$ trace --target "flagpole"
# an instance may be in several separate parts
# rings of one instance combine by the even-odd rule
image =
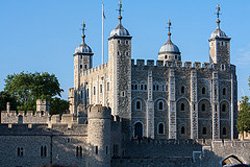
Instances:
[[[104,64],[104,4],[102,0],[102,64]]]

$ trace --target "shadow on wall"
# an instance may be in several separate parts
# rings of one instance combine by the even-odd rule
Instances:
[[[21,166],[19,167],[34,166],[63,166],[78,167],[86,166],[89,160],[93,161],[99,161],[96,158],[96,153],[93,146],[87,143],[87,124],[77,125],[73,125],[69,128],[67,124],[55,124],[50,128],[45,124],[34,125],[22,124],[1,124],[0,127],[0,164],[6,167]]]

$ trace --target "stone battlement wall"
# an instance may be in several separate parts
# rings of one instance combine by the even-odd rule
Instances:
[[[192,62],[188,61],[184,62],[167,62],[165,66],[163,65],[163,61],[157,60],[158,61],[150,60],[146,60],[146,61],[142,59],[137,59],[136,62],[133,58],[131,61],[131,65],[134,66],[139,66],[144,67],[142,66],[153,67],[165,67],[180,68],[197,69],[197,70],[202,69],[207,69],[218,70],[221,68],[216,64],[211,64],[207,62]],[[235,67],[236,69],[235,65],[230,65],[231,70],[234,71],[236,70]]]
[[[50,124],[52,125],[44,124],[1,124],[0,127],[0,135],[3,136],[39,136],[64,135],[87,136],[87,124],[73,124],[70,126],[67,124]]]
[[[84,70],[82,74],[81,72],[81,75],[86,76],[87,75],[91,75],[89,74],[95,73],[101,71],[102,71],[107,68],[108,68],[108,64],[106,63],[107,64],[102,64],[98,66],[85,71]]]

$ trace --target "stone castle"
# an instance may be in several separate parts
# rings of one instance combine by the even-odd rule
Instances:
[[[249,152],[250,141],[239,141],[236,128],[237,112],[237,86],[236,67],[230,63],[230,38],[220,29],[219,5],[217,9],[217,28],[211,35],[209,41],[209,51],[210,62],[206,63],[194,62],[182,62],[180,49],[172,42],[170,29],[172,24],[169,22],[167,42],[160,48],[157,61],[151,60],[140,60],[134,61],[131,56],[132,37],[129,32],[122,24],[122,6],[120,2],[119,15],[119,22],[117,27],[111,31],[108,41],[108,62],[93,69],[93,51],[85,42],[85,24],[83,24],[81,45],[74,50],[74,88],[69,89],[70,113],[61,115],[49,115],[49,107],[45,100],[37,100],[36,112],[18,112],[9,110],[11,104],[7,103],[6,111],[1,111],[0,140],[0,165],[8,167],[44,166],[48,165],[102,167],[136,167],[146,166],[150,167],[199,166],[214,167],[229,164],[241,163],[250,164]]]

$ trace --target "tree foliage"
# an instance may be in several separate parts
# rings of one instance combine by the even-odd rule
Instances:
[[[50,113],[51,115],[58,114],[63,114],[68,112],[69,106],[69,102],[65,100],[55,97],[56,98],[51,99],[50,104]]]
[[[18,110],[25,110],[23,111],[31,110],[35,110],[36,99],[45,99],[49,101],[55,96],[61,96],[61,92],[63,91],[60,87],[60,85],[55,75],[54,74],[50,74],[46,72],[42,73],[26,73],[22,72],[18,74],[8,75],[5,81],[5,86],[4,91],[11,95],[15,98],[18,105]]]
[[[237,127],[239,132],[249,131],[250,129],[250,109],[249,98],[247,96],[243,96],[245,97],[242,97],[242,99],[240,103],[240,108],[238,118]]]
[[[6,110],[6,106],[7,102],[10,102],[11,110],[16,110],[17,105],[16,103],[16,99],[6,92],[2,91],[0,93],[0,111]]]

